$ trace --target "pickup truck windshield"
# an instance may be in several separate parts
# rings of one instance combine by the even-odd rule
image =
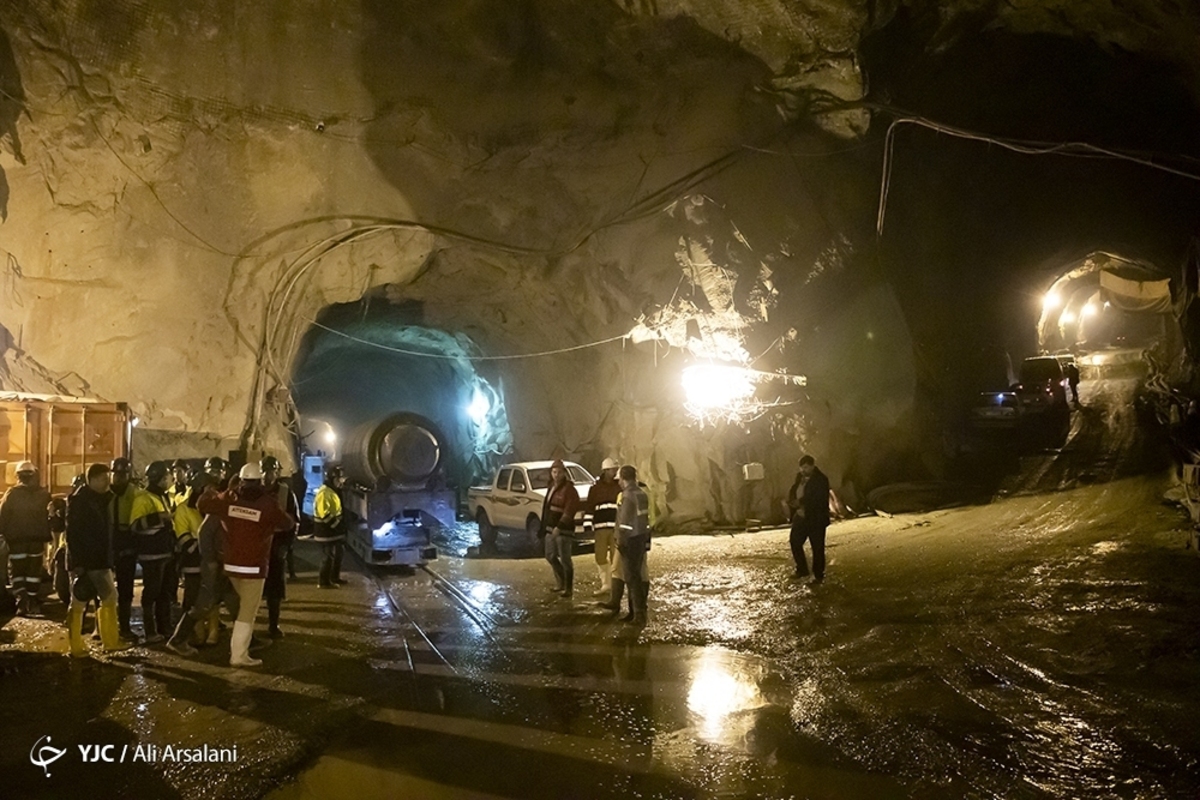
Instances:
[[[527,470],[529,477],[531,488],[536,489],[548,489],[550,484],[550,467]],[[568,473],[573,483],[590,485],[594,482],[590,474],[581,468],[573,465],[567,467]]]

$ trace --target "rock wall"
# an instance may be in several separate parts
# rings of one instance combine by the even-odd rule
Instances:
[[[711,313],[685,262],[699,252],[731,285],[726,317],[749,320],[737,336],[759,368],[809,375],[807,391],[779,393],[776,405],[752,423],[696,426],[683,414],[679,375],[688,357],[677,341],[615,342],[557,355],[480,366],[505,395],[517,456],[573,455],[592,467],[613,452],[643,467],[662,511],[683,524],[774,517],[800,452],[810,448],[849,494],[890,475],[911,450],[914,383],[909,319],[922,305],[909,286],[896,299],[877,263],[872,230],[878,186],[877,153],[868,142],[858,44],[908,13],[935,44],[986,24],[982,6],[939,16],[928,3],[580,2],[465,0],[420,5],[377,0],[280,0],[263,4],[207,0],[184,7],[141,0],[13,0],[0,8],[0,225],[4,388],[79,392],[130,402],[148,430],[138,461],[176,450],[288,450],[292,365],[307,330],[325,307],[383,295],[389,303],[421,305],[422,325],[466,335],[487,355],[519,354],[578,347],[619,336],[683,300]],[[1148,7],[1136,12],[1160,28],[1130,46],[1158,48],[1181,63],[1193,57]],[[1078,30],[1116,42],[1114,13],[1078,18]],[[767,464],[767,481],[746,485],[739,468],[749,460]],[[1031,12],[1007,9],[1009,23],[1037,27]],[[702,220],[687,218],[682,201],[709,209]]]

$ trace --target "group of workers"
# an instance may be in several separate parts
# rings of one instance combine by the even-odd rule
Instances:
[[[543,537],[545,558],[551,566],[555,579],[553,591],[565,598],[574,597],[574,573],[573,554],[577,516],[581,517],[583,531],[595,537],[594,555],[600,581],[595,596],[608,595],[608,600],[599,605],[613,613],[619,612],[623,594],[628,590],[629,612],[621,619],[640,625],[645,625],[650,585],[647,556],[650,546],[649,499],[637,479],[636,469],[632,465],[619,466],[615,459],[605,458],[599,478],[589,489],[586,502],[582,502],[563,462],[557,459],[551,466],[551,481],[543,505],[539,535]]]
[[[293,483],[303,484],[302,473],[283,481],[279,460],[269,455],[232,474],[229,463],[215,456],[195,470],[184,460],[152,462],[145,470],[144,487],[132,482],[132,465],[127,458],[89,465],[63,506],[39,485],[37,469],[28,461],[16,465],[17,482],[0,501],[0,535],[8,546],[18,615],[38,616],[46,550],[55,533],[65,533],[66,566],[71,577],[67,627],[72,656],[87,654],[82,632],[87,607],[94,602],[97,634],[106,652],[122,651],[136,644],[161,644],[181,655],[193,655],[198,645],[219,643],[222,603],[234,620],[230,641],[232,666],[255,666],[262,662],[250,656],[254,620],[264,595],[267,601],[269,637],[282,637],[279,621],[287,577],[296,578],[291,547],[303,520]],[[328,589],[340,585],[340,565],[345,532],[340,489],[344,481],[339,467],[331,466],[315,496],[312,537],[323,544],[319,585]],[[131,624],[136,572],[141,566],[142,637],[135,635]]]

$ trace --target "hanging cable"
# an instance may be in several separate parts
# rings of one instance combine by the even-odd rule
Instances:
[[[410,350],[399,348],[360,338],[309,319],[313,326],[360,344],[402,355],[443,360],[494,361],[514,360],[550,356],[592,348],[626,339],[630,334],[623,334],[605,339],[564,348],[531,353],[493,356],[476,355],[451,355]]]
[[[954,137],[991,144],[1017,153],[1031,155],[1059,155],[1071,157],[1100,158],[1127,161],[1191,180],[1200,181],[1200,175],[1171,167],[1154,161],[1139,154],[1106,148],[1084,142],[1061,142],[1057,143],[1010,139],[992,136],[939,123],[920,116],[907,115],[896,117],[889,126],[885,138],[877,223],[877,236],[882,236],[887,201],[894,158],[894,141],[896,128],[904,124],[912,124]],[[892,108],[875,107],[883,112],[896,113]]]

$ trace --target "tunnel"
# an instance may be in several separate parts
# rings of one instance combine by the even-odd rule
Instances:
[[[1175,25],[1147,10],[1059,19],[1043,9],[958,10],[944,17],[920,3],[876,4],[800,27],[768,10],[659,9],[652,4],[523,4],[520,13],[488,2],[452,4],[434,14],[370,1],[292,17],[262,11],[218,24],[199,57],[224,65],[241,40],[287,41],[285,62],[303,62],[309,94],[258,55],[245,102],[231,99],[244,77],[231,65],[217,83],[195,86],[198,106],[154,85],[192,86],[175,53],[185,28],[167,26],[153,48],[130,45],[149,18],[125,11],[83,16],[79,52],[96,75],[153,74],[155,81],[130,84],[125,117],[92,85],[76,92],[93,116],[71,124],[30,99],[24,81],[41,67],[27,30],[56,30],[52,11],[21,3],[4,18],[2,136],[13,163],[3,165],[10,219],[17,177],[45,203],[12,230],[6,386],[27,391],[141,398],[137,435],[145,455],[327,451],[297,419],[338,427],[338,437],[394,410],[372,400],[390,392],[338,389],[363,383],[346,365],[318,366],[346,348],[362,363],[394,359],[371,373],[452,438],[452,482],[466,485],[505,458],[574,457],[591,468],[616,451],[648,469],[663,517],[683,529],[777,516],[798,450],[818,452],[847,496],[898,481],[952,477],[955,431],[974,393],[1007,385],[1023,358],[1121,334],[1050,328],[1041,303],[1055,281],[1092,253],[1108,253],[1167,279],[1173,310],[1157,320],[1118,309],[1126,339],[1164,339],[1180,355],[1192,347],[1170,321],[1194,290],[1182,275],[1197,218],[1195,64]],[[132,240],[136,296],[196,297],[219,313],[190,321],[162,304],[145,304],[121,327],[65,291],[89,276],[95,234],[113,250]],[[421,366],[427,358],[383,351],[312,325],[358,304],[369,310],[351,326],[372,326],[382,296],[390,306],[422,308],[411,320],[400,311],[388,344],[465,337],[461,368]],[[494,441],[480,444],[456,409],[485,404],[508,419]],[[81,217],[69,244],[36,248],[51,274],[24,267],[56,214]],[[83,350],[97,369],[80,369],[70,329],[43,321],[62,313],[88,321]],[[50,141],[79,142],[30,167],[29,136],[45,127]],[[219,147],[187,132],[192,118],[201,126],[249,126]],[[1079,315],[1093,306],[1083,280],[1064,301]],[[145,372],[114,371],[133,341]],[[111,197],[123,227],[111,228],[99,197]],[[746,481],[745,464],[764,464],[762,482]],[[395,375],[421,375],[419,392]]]
[[[1178,0],[1011,2],[692,0],[199,0],[6,0],[0,4],[0,492],[0,554],[11,553],[0,589],[0,772],[13,796],[316,797],[1198,797],[1200,427],[1200,4]],[[533,485],[561,458],[573,489]],[[223,761],[154,761],[167,745]],[[104,485],[130,459],[133,489]],[[26,497],[29,530],[5,527]],[[519,510],[502,526],[482,506]]]
[[[343,465],[360,464],[376,430],[400,414],[432,422],[434,445],[441,451],[434,459],[445,483],[460,489],[488,475],[511,448],[511,436],[502,391],[479,374],[471,358],[481,355],[476,345],[467,337],[412,323],[414,310],[365,301],[328,307],[319,314],[301,344],[294,364],[290,389],[297,411],[295,446],[299,455],[324,455]],[[389,474],[389,465],[352,469],[358,479],[371,486],[372,479]]]

